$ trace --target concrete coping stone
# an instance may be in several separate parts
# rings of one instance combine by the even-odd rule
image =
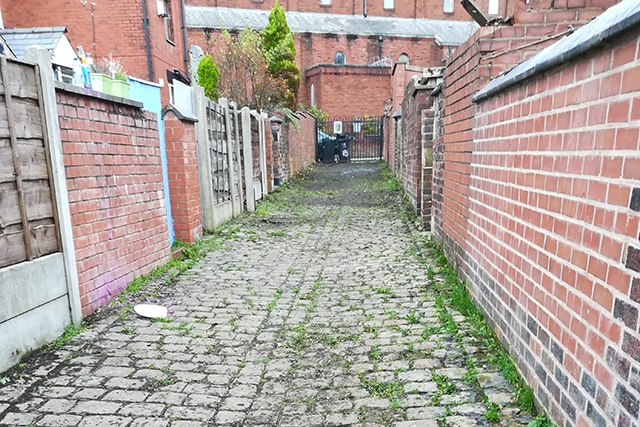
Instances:
[[[73,85],[68,83],[55,81],[55,88],[58,90],[83,96],[95,98],[128,106],[130,107],[142,109],[143,107],[143,103],[126,98],[116,96]]]

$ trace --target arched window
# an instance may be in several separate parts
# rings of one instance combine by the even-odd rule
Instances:
[[[400,63],[403,63],[409,65],[409,57],[406,53],[402,53],[399,57],[398,61],[396,62]]]
[[[311,84],[310,89],[310,107],[314,107],[315,105],[315,88],[314,84]]]
[[[345,65],[346,59],[345,54],[341,51],[339,51],[335,53],[334,58],[334,64],[339,65]]]

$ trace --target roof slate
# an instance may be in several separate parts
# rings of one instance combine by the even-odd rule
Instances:
[[[0,35],[5,39],[6,43],[16,56],[17,59],[24,60],[24,50],[31,46],[37,45],[47,50],[54,50],[57,46],[61,38],[66,32],[66,27],[42,27],[39,28],[0,29]]]
[[[479,26],[472,21],[437,20],[367,16],[319,13],[299,12],[285,12],[290,29],[295,33],[320,33],[391,36],[402,37],[433,37],[442,45],[459,45],[465,42]],[[185,11],[187,26],[191,28],[236,29],[240,30],[248,27],[253,29],[260,30],[267,26],[269,11],[262,10],[242,9],[219,7],[187,6]]]

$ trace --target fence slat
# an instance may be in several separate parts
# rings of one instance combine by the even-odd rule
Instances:
[[[14,165],[16,177],[16,185],[18,194],[19,204],[22,220],[23,234],[27,259],[30,261],[33,259],[33,254],[30,236],[22,182],[20,160],[18,152],[17,141],[12,104],[12,96],[10,92],[8,82],[9,82],[7,68],[8,66],[6,57],[2,56],[0,59],[0,64],[3,81],[3,85],[5,89],[5,103],[7,111],[8,126],[9,130],[10,142],[14,161]]]
[[[233,211],[233,215],[237,216],[242,212],[238,210],[237,204],[234,202],[238,196],[237,193],[237,189],[235,183],[233,154],[234,152],[232,142],[232,134],[230,130],[231,123],[230,118],[230,111],[228,101],[226,98],[220,98],[219,103],[224,116],[220,118],[224,120],[223,125],[225,129],[224,135],[225,137],[226,157],[228,165],[228,169],[227,174],[228,174],[230,195],[232,201]]]
[[[243,178],[242,179],[243,169],[241,151],[240,131],[238,121],[238,112],[236,103],[232,101],[231,105],[233,109],[232,116],[233,126],[234,130],[235,146],[236,159],[237,167],[237,181],[239,196],[240,212],[242,212],[244,208],[245,193],[242,188],[242,184]]]
[[[40,69],[38,64],[36,64],[36,83],[42,128],[45,150],[46,165],[49,182],[53,215],[53,221],[55,226],[57,243],[57,250],[61,252],[62,250],[62,246],[57,207],[55,190],[50,155],[50,144],[47,131],[46,124],[45,109],[43,101],[43,93],[40,80],[37,76],[40,76]]]
[[[249,109],[244,106],[241,110],[242,133],[243,145],[244,169],[247,211],[251,212],[255,212],[255,199],[253,185],[253,166],[252,155],[251,132],[251,118]]]

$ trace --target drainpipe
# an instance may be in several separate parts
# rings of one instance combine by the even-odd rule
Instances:
[[[381,36],[378,37],[379,51],[379,59],[382,60],[383,50],[383,37]]]
[[[367,16],[367,0],[364,0],[363,3],[363,14],[366,19]]]
[[[187,46],[187,29],[185,21],[185,4],[184,0],[180,0],[181,12],[182,29],[183,45],[183,52],[184,56],[183,58],[185,70],[185,76],[191,84],[191,73],[189,73],[189,60]]]
[[[148,23],[147,12],[146,0],[142,0],[143,25],[145,37],[145,44],[147,60],[148,72],[148,77],[149,81],[153,82],[153,71],[151,59],[151,51],[149,33]]]

